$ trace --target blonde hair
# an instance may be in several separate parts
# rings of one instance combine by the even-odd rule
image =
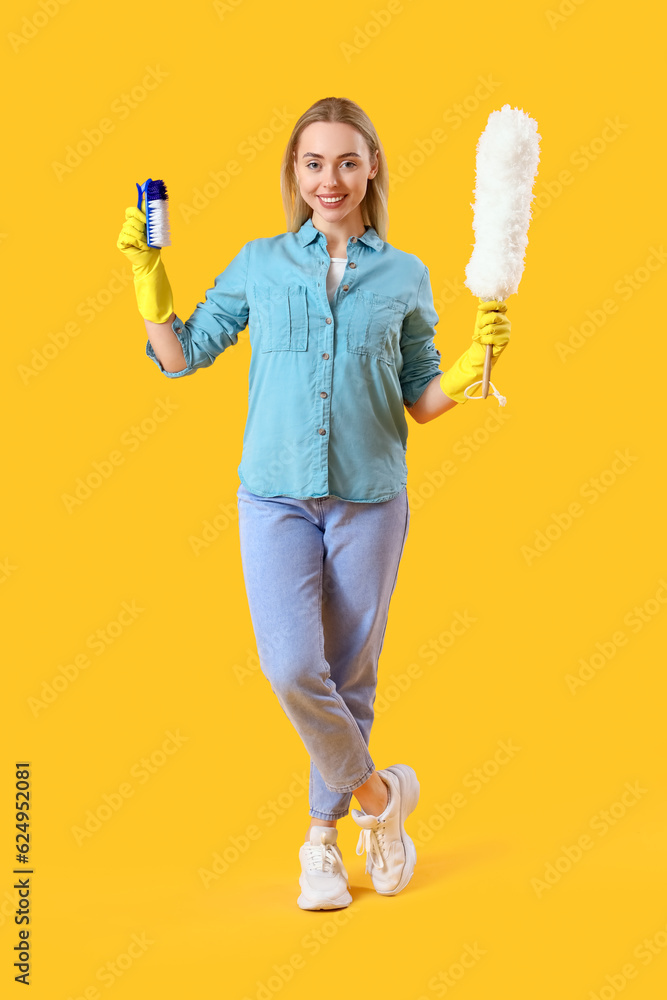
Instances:
[[[301,196],[297,183],[293,162],[301,133],[312,122],[340,122],[350,125],[361,134],[367,145],[371,162],[377,152],[378,171],[373,178],[368,179],[366,194],[360,206],[364,225],[372,225],[382,240],[386,240],[389,220],[387,206],[389,180],[387,163],[383,148],[372,122],[358,104],[346,98],[329,97],[317,101],[301,115],[294,127],[285,150],[281,166],[281,191],[288,231],[297,232],[306,220],[312,216],[312,209]]]

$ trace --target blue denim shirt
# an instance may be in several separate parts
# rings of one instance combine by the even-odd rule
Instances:
[[[414,404],[430,380],[442,373],[439,353],[433,342],[438,316],[434,308],[428,269],[417,256],[399,250],[381,239],[373,227],[348,239],[345,273],[330,303],[325,283],[330,263],[325,236],[308,218],[298,231],[248,241],[217,278],[185,324],[177,315],[171,326],[182,347],[187,367],[178,372],[165,372],[148,341],[145,352],[168,378],[183,377],[211,365],[219,354],[238,341],[238,334],[248,326],[251,349],[247,419],[238,474],[245,488],[262,496],[321,497],[329,495],[358,502],[377,502],[394,498],[407,484],[406,446],[408,430],[403,403]]]

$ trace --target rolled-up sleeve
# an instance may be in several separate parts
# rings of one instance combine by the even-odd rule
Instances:
[[[250,249],[250,243],[246,243],[223,271],[215,279],[214,286],[206,291],[205,301],[198,303],[193,314],[185,323],[176,315],[171,327],[180,342],[187,366],[178,372],[167,372],[156,356],[149,339],[146,344],[146,354],[159,368],[162,373],[170,378],[181,377],[211,365],[219,354],[238,341],[238,334],[244,330],[248,324],[249,308],[246,292]]]
[[[400,376],[400,383],[405,403],[409,406],[413,406],[430,381],[439,374],[445,374],[440,367],[441,354],[434,345],[435,327],[439,320],[434,305],[428,268],[424,264],[424,271],[419,285],[415,308],[404,317],[400,343],[403,360],[403,366]]]

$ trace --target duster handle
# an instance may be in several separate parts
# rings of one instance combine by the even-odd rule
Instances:
[[[493,344],[487,344],[483,371],[482,386],[482,398],[487,398],[489,391],[489,387],[491,368],[491,362],[493,354]]]

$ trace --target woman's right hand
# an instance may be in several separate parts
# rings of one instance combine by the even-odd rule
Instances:
[[[160,256],[160,248],[149,247],[146,242],[146,216],[144,211],[134,206],[129,206],[125,212],[125,221],[120,232],[117,242],[117,246],[130,262],[135,274],[145,274],[153,270]]]
[[[135,291],[139,310],[143,318],[153,323],[163,324],[171,318],[173,311],[173,299],[171,289],[160,254],[160,248],[149,247],[146,242],[146,216],[142,209],[132,206],[126,209],[125,220],[118,238],[117,246],[130,262],[132,266]]]

